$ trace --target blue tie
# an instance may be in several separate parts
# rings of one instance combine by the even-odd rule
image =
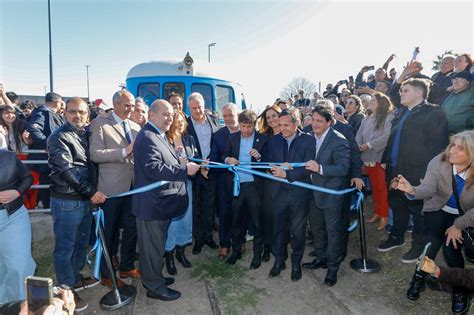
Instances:
[[[404,123],[406,119],[410,114],[411,112],[410,110],[406,110],[403,115],[400,121],[399,126],[396,133],[391,152],[391,165],[392,169],[396,168],[398,160],[399,146],[400,142],[401,132]]]
[[[122,121],[122,127],[123,127],[126,139],[129,144],[132,143],[132,136],[130,128],[126,128],[128,127],[125,121]]]

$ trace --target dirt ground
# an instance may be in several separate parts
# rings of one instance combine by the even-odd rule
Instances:
[[[381,264],[381,270],[373,274],[363,274],[352,269],[349,264],[352,259],[360,257],[359,229],[351,233],[348,256],[342,264],[338,276],[338,283],[333,287],[329,288],[324,285],[325,270],[303,271],[303,278],[295,283],[290,280],[290,266],[276,278],[269,278],[268,274],[273,263],[272,259],[256,270],[248,270],[252,256],[250,249],[236,266],[228,266],[216,259],[217,251],[205,247],[202,253],[196,256],[191,254],[191,246],[186,249],[188,257],[193,264],[193,268],[184,269],[177,262],[178,274],[175,278],[177,282],[171,287],[182,292],[182,297],[176,301],[164,302],[147,298],[146,293],[139,281],[132,282],[137,288],[137,295],[134,303],[114,312],[118,314],[308,314],[450,314],[451,302],[449,293],[427,289],[418,301],[410,301],[404,296],[416,264],[402,264],[401,257],[409,248],[409,241],[405,246],[383,254],[376,250],[376,246],[388,236],[385,231],[376,231],[374,224],[366,224],[367,236],[368,256]],[[38,265],[37,275],[54,277],[54,266],[52,255],[54,240],[48,239],[33,244],[33,253]],[[83,314],[107,314],[99,308],[99,300],[108,290],[100,285],[80,293],[83,298],[89,302],[89,307]],[[365,201],[366,217],[372,214],[372,201],[370,197]],[[308,254],[313,249],[307,245],[303,262],[312,261]],[[87,266],[83,272],[90,275],[91,271]],[[251,242],[247,242],[247,248],[251,248]],[[444,264],[439,254],[438,261]],[[411,240],[408,232],[406,240]]]

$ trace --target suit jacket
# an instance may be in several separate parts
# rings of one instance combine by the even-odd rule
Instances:
[[[386,165],[386,180],[389,181],[395,176],[399,174],[403,175],[412,185],[418,185],[421,179],[425,174],[427,166],[431,159],[445,149],[449,142],[448,135],[448,123],[446,115],[439,107],[431,105],[425,101],[413,108],[411,113],[406,119],[401,131],[396,167],[392,168],[391,153],[397,131],[400,125],[400,120],[407,108],[403,106],[404,109],[392,120],[392,127],[389,139],[382,158],[382,163]]]
[[[268,145],[267,156],[264,156],[264,161],[277,163],[282,162],[306,162],[315,158],[316,147],[315,138],[298,130],[294,139],[292,142],[288,151],[288,161],[285,161],[284,154],[284,146],[287,146],[287,140],[280,134],[273,136],[269,141]],[[308,201],[311,197],[311,195],[307,189],[286,184],[274,181],[272,181],[272,198],[275,198],[279,192],[291,192],[290,197],[294,202]],[[286,170],[287,180],[291,182],[294,181],[299,181],[307,183],[311,183],[310,176],[311,172],[302,167],[299,167],[292,170]]]
[[[224,159],[228,157],[232,157],[238,160],[240,153],[241,131],[235,132],[237,133],[230,134],[225,150],[224,155]],[[262,155],[266,148],[267,140],[268,138],[259,132],[255,131],[254,135],[254,139],[253,143],[252,148],[255,149]],[[258,176],[254,176],[254,182],[260,182],[262,178]],[[258,161],[252,157],[251,160],[253,163]],[[232,178],[234,176],[229,176]]]
[[[349,174],[348,178],[362,178],[362,169],[363,163],[361,159],[361,153],[358,145],[356,141],[354,129],[349,124],[340,122],[341,121],[336,121],[336,123],[332,126],[333,130],[338,132],[342,134],[346,138],[349,143],[350,151],[350,157],[351,165]],[[304,132],[311,133],[312,131],[312,126],[310,125],[303,129]]]
[[[134,152],[141,152],[135,156],[135,188],[139,188],[158,181],[169,181],[170,183],[143,193],[132,195],[132,212],[138,219],[145,220],[166,220],[183,215],[188,206],[188,198],[186,189],[187,173],[186,165],[180,165],[177,154],[167,139],[160,135],[155,127],[147,123],[138,134],[134,143]]]
[[[339,190],[347,188],[347,179],[350,168],[350,151],[349,144],[343,135],[332,128],[330,128],[316,156],[316,162],[321,165],[323,174],[316,173],[312,173],[311,178],[314,185],[336,190]],[[338,200],[342,200],[342,195],[335,195],[314,191],[313,192],[315,204],[319,208],[328,208],[338,203]],[[310,135],[314,137],[314,132]]]
[[[133,155],[124,158],[121,151],[128,146],[124,131],[121,125],[116,122],[111,112],[104,116],[99,116],[93,120],[90,125],[90,157],[92,161],[98,164],[99,173],[97,190],[104,192],[107,196],[112,196],[129,190],[133,182]],[[129,123],[134,140],[140,129],[139,125],[129,120]]]
[[[230,134],[229,129],[225,126],[217,131],[214,135],[212,139],[211,146],[211,152],[209,156],[209,160],[217,162],[224,163],[224,158],[225,158],[224,154]],[[219,169],[211,169],[210,172],[215,173],[219,173],[219,176],[224,173],[227,174],[228,172],[227,170]]]
[[[192,120],[191,116],[190,116],[188,117],[187,118],[187,134],[191,135],[194,138],[198,152],[199,156],[200,156],[204,159],[208,158],[207,156],[203,156],[202,154],[201,145],[197,136]],[[219,124],[218,117],[210,114],[206,113],[205,116],[211,127],[212,133],[211,140],[211,145],[214,137],[214,134],[220,129]]]
[[[417,199],[424,199],[423,208],[424,212],[438,211],[445,206],[453,194],[452,183],[452,164],[447,161],[443,161],[441,154],[431,160],[427,168],[426,174],[421,182],[419,186],[414,186],[416,194],[413,196]],[[465,214],[457,218],[453,224],[461,230],[474,226],[474,185],[469,187],[466,183],[459,197],[459,200]]]

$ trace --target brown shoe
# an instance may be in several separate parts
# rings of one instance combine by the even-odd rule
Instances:
[[[245,254],[246,250],[246,246],[244,242],[241,247],[241,251],[242,255]]]
[[[83,277],[74,285],[74,289],[76,292],[81,291],[85,289],[91,288],[99,284],[99,281],[94,278],[90,277]]]
[[[104,279],[101,280],[101,284],[108,287],[109,289],[113,289],[112,282],[112,281],[113,280],[104,278]],[[126,284],[124,282],[117,278],[116,280],[118,288],[124,287]]]
[[[132,278],[139,279],[141,278],[141,274],[139,269],[136,268],[129,271],[119,271],[119,277],[123,279],[131,277]]]
[[[218,257],[220,260],[224,260],[229,253],[230,251],[230,249],[225,247],[221,247],[223,248],[220,248],[218,253]]]

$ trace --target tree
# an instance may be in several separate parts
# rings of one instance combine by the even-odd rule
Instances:
[[[458,55],[452,52],[454,51],[450,50],[449,51],[445,51],[442,55],[437,55],[437,60],[435,60],[433,61],[433,65],[432,70],[439,71],[440,64],[445,55],[452,55],[456,56]]]
[[[313,93],[318,91],[317,86],[311,81],[306,78],[302,77],[296,77],[284,87],[280,94],[280,97],[284,100],[286,100],[294,95],[299,93],[297,92],[300,90],[304,90],[306,99],[307,98],[311,98],[313,94]]]

